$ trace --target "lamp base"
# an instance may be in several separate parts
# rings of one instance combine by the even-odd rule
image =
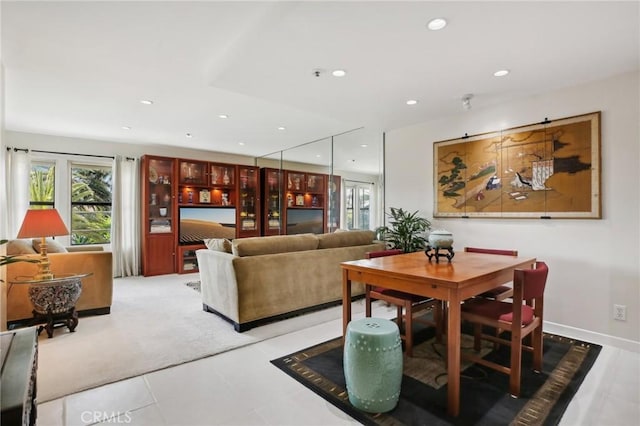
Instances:
[[[40,261],[38,264],[38,272],[35,277],[36,279],[41,280],[50,280],[54,278],[54,276],[50,269],[50,262],[48,258],[47,251],[47,246],[45,237],[42,237],[40,248]]]

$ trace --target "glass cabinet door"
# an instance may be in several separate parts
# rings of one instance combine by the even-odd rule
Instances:
[[[147,232],[151,234],[166,233],[172,233],[174,224],[173,221],[173,214],[174,210],[173,205],[172,187],[174,179],[173,172],[173,160],[168,160],[151,158],[147,163],[146,175],[148,188],[146,201],[147,205]]]
[[[263,217],[262,226],[264,235],[278,235],[281,233],[282,213],[281,207],[282,199],[282,179],[283,171],[277,169],[265,168],[262,169],[263,203]]]
[[[179,162],[179,174],[180,184],[189,185],[207,185],[207,162],[198,162],[183,160]]]
[[[190,205],[209,204],[209,192],[207,187],[208,183],[208,162],[199,162],[191,160],[180,160],[178,163],[178,199],[177,201],[179,205]]]
[[[259,209],[260,205],[258,192],[259,190],[259,168],[248,166],[238,166],[239,184],[238,226],[239,236],[259,236]]]
[[[211,203],[215,205],[226,206],[236,206],[236,166],[229,164],[211,164],[210,171],[210,184],[213,190],[211,196]]]

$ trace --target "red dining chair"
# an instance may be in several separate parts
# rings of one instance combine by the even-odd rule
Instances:
[[[503,300],[512,297],[513,293],[513,288],[508,285],[502,285],[487,291],[478,295],[477,297],[487,298],[497,300]],[[469,247],[465,247],[463,251],[468,252],[501,255],[514,256],[518,256],[518,250],[489,249],[485,248]]]
[[[474,350],[479,353],[482,339],[509,346],[511,351],[509,367],[481,358],[479,354],[463,353],[461,357],[509,375],[509,390],[512,396],[518,397],[520,393],[521,361],[523,349],[533,352],[533,369],[539,372],[542,368],[543,330],[543,315],[544,293],[548,272],[548,266],[543,262],[537,261],[534,269],[519,269],[514,272],[514,281],[512,301],[508,302],[481,298],[470,299],[463,304],[461,318],[474,324]],[[509,340],[483,332],[483,326],[487,326],[504,331],[509,331],[511,335]],[[523,339],[531,334],[531,345],[525,345]]]
[[[403,292],[365,284],[365,317],[371,317],[371,300],[382,300],[397,307],[397,322],[398,326],[401,330],[401,339],[405,341],[405,351],[408,356],[412,357],[413,341],[413,336],[412,329],[414,320],[435,327],[436,331],[436,338],[438,342],[442,342],[442,304],[439,300]],[[367,258],[374,258],[401,254],[403,251],[399,249],[391,249],[365,253]],[[430,307],[433,309],[433,321],[413,318],[414,313]]]

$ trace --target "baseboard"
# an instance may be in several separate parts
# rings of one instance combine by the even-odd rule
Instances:
[[[547,332],[594,343],[602,345],[606,345],[638,353],[640,353],[640,342],[622,338],[573,327],[546,321],[544,321],[543,330]]]

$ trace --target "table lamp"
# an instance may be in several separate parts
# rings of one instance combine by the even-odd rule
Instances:
[[[35,278],[39,280],[48,280],[53,279],[53,273],[49,270],[50,262],[47,255],[46,237],[68,235],[69,232],[56,209],[28,209],[17,237],[20,238],[41,238],[40,251],[40,259],[38,273]]]

